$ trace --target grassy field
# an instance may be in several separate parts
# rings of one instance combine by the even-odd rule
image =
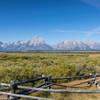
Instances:
[[[79,53],[2,53],[1,51],[0,56],[0,82],[3,82],[8,83],[12,80],[19,81],[30,79],[38,77],[40,77],[44,74],[45,75],[52,75],[52,77],[63,77],[81,75],[87,75],[90,73],[96,73],[100,74],[100,54]],[[99,100],[100,98],[100,94],[52,94],[39,92],[37,93],[31,95],[33,95],[47,97],[55,98],[58,100]],[[71,84],[71,82],[68,80],[64,80],[62,81],[57,81],[60,83],[67,84]],[[81,81],[78,80],[77,82],[76,80],[72,82],[76,83]],[[96,87],[91,88],[94,89],[96,89]],[[36,84],[38,84],[37,82]]]

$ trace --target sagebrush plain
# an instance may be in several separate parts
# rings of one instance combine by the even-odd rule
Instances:
[[[10,83],[11,80],[18,81],[26,80],[34,78],[40,77],[43,75],[47,75],[45,76],[52,75],[52,77],[62,77],[83,75],[87,75],[91,73],[95,74],[96,73],[100,74],[100,54],[81,53],[2,53],[1,51],[0,56],[0,82],[6,83]],[[33,95],[38,96],[55,98],[58,100],[99,100],[100,96],[100,94],[55,94],[40,92],[38,92],[31,95]],[[71,80],[61,80],[56,82],[63,84],[70,84],[71,82],[75,83],[79,81],[80,80],[75,81],[77,80],[69,81]],[[96,89],[95,85],[94,87],[88,89]],[[40,83],[34,83],[34,84],[35,85]],[[30,84],[28,85],[34,85],[32,84]]]

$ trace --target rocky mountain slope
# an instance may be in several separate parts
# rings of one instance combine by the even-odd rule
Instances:
[[[42,38],[34,37],[36,38],[34,38],[31,40],[26,40],[28,41],[24,40],[12,42],[8,42],[6,43],[0,42],[0,51],[25,51],[40,50],[100,50],[100,43],[91,41],[82,42],[82,41],[75,40],[71,41],[73,40],[66,40],[62,42],[55,44],[57,45],[52,45],[52,46],[44,41]]]

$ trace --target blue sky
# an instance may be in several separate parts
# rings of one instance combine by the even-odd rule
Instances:
[[[31,39],[35,36],[42,37],[45,41],[49,43],[54,44],[61,41],[66,40],[75,40],[88,41],[86,40],[99,41],[100,43],[100,0],[0,0],[0,41],[4,42],[20,40],[26,40]]]

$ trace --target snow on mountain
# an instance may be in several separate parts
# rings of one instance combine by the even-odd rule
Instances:
[[[5,51],[23,51],[28,50],[26,51],[31,50],[50,50],[54,49],[41,38],[36,37],[31,40],[25,41],[24,40],[13,42],[3,43],[2,45],[2,49],[3,47]]]
[[[2,45],[3,44],[0,40],[0,51],[2,51],[3,50]]]
[[[9,42],[5,43],[0,42],[0,51],[25,51],[40,50],[100,50],[100,43],[91,41],[81,42],[83,41],[73,40],[74,41],[70,40],[66,40],[62,42],[55,44],[57,45],[52,46],[46,43],[43,39],[38,37],[35,37],[31,40],[22,40],[13,42]]]
[[[57,44],[56,46],[55,44],[55,49],[58,50],[89,50],[90,48],[88,45],[80,41],[76,40],[74,41],[70,40],[66,40],[62,42]]]
[[[86,43],[91,49],[96,50],[100,50],[100,43],[92,41],[86,41]]]

